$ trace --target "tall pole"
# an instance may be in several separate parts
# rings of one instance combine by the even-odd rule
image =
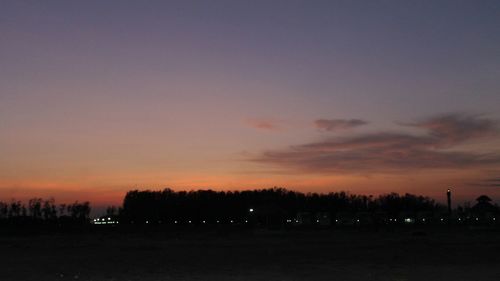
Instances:
[[[452,212],[451,203],[451,190],[449,189],[447,189],[447,200],[448,214],[448,218],[450,221]]]

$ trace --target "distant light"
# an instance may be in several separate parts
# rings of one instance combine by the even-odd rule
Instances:
[[[404,222],[405,221],[407,223],[411,223],[412,221],[412,219],[410,218],[405,218]]]
[[[110,216],[109,218],[108,216],[108,220],[111,220]]]
[[[187,222],[190,224],[193,222],[190,220]]]
[[[207,222],[204,220],[201,222],[204,224]]]
[[[360,222],[360,220],[358,219],[355,221]]]
[[[425,222],[425,218],[423,218],[422,221]]]
[[[230,220],[230,223],[233,223],[233,220]]]
[[[245,223],[248,223],[248,220],[245,220]]]
[[[250,207],[249,212],[254,212],[254,210],[255,209],[251,208]]]
[[[217,220],[216,223],[219,223],[219,220]]]
[[[442,218],[439,220],[444,221],[444,219]]]
[[[458,218],[459,221],[461,221],[461,218]]]
[[[176,225],[178,223],[176,219],[174,222]]]
[[[317,223],[319,223],[319,220],[316,220]]]
[[[494,220],[496,220],[495,216],[493,219]]]
[[[477,218],[475,218],[477,222],[478,220],[480,219],[476,217]]]
[[[148,222],[150,221],[146,221],[146,224],[150,223]]]
[[[335,222],[338,222],[338,219],[335,219]]]

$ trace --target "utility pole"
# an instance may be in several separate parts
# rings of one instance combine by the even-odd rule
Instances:
[[[448,221],[451,222],[451,216],[452,212],[451,203],[451,190],[449,189],[447,189],[447,199],[448,215]]]

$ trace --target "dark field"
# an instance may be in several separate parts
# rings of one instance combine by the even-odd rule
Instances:
[[[428,230],[421,232],[405,229],[392,231],[331,230],[309,231],[235,231],[222,233],[214,231],[159,232],[118,234],[112,232],[20,236],[14,237],[5,235],[0,237],[0,280],[401,280],[500,280],[500,233],[495,231],[463,230]]]

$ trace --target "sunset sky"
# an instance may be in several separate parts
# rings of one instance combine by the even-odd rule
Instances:
[[[135,1],[29,1],[13,0],[0,2],[0,200],[23,199],[36,196],[53,197],[58,201],[91,200],[95,205],[119,204],[127,190],[171,188],[175,190],[207,189],[224,190],[263,188],[278,186],[304,192],[346,191],[374,195],[393,191],[429,195],[440,201],[444,200],[446,188],[453,187],[457,202],[472,201],[480,194],[487,194],[500,204],[500,1]]]

